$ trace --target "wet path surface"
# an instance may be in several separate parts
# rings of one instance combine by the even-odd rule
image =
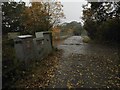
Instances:
[[[61,57],[61,60],[59,61],[58,68],[56,71],[54,76],[50,82],[49,87],[58,88],[109,88],[111,87],[116,88],[120,87],[120,82],[119,84],[120,79],[119,74],[119,67],[120,67],[119,63],[118,48],[104,46],[100,45],[88,44],[82,43],[81,37],[79,36],[73,36],[65,40],[63,44],[58,46],[58,49],[60,49],[64,50],[64,52]]]

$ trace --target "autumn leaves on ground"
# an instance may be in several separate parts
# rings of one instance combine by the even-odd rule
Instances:
[[[65,19],[65,17],[62,3],[57,0],[48,0],[49,2],[38,2],[30,2],[27,7],[25,2],[15,2],[11,2],[13,0],[9,0],[9,2],[4,2],[0,5],[2,5],[2,51],[3,49],[2,56],[2,66],[3,72],[2,76],[3,88],[13,87],[22,88],[33,88],[38,87],[61,88],[73,88],[77,87],[82,88],[120,88],[120,82],[119,72],[120,66],[119,62],[120,58],[120,48],[118,43],[120,43],[120,2],[91,2],[88,1],[86,5],[82,5],[82,13],[80,8],[76,9],[73,8],[66,10],[69,11],[72,9],[84,15],[80,16],[83,22],[77,21],[73,19],[75,21],[69,20],[72,22],[61,22],[62,19]],[[37,61],[33,60],[35,62],[28,65],[33,67],[28,72],[24,70],[25,69],[19,62],[15,56],[14,47],[14,42],[13,38],[9,38],[9,33],[13,33],[17,32],[21,35],[26,35],[30,34],[36,37],[35,32],[42,32],[45,31],[51,31],[54,39],[63,40],[61,41],[57,41],[57,44],[55,46],[59,50],[55,51],[47,57],[42,60]],[[111,45],[106,46],[100,44],[111,43]],[[93,44],[89,43],[89,41],[95,42]],[[113,43],[116,43],[116,46],[112,45]],[[58,45],[62,42],[62,45]],[[81,39],[84,37],[83,41]],[[75,17],[74,15],[71,17]],[[95,44],[99,43],[99,45]],[[72,16],[72,11],[71,14]],[[65,39],[65,44],[64,42]]]
[[[41,87],[54,88],[118,88],[120,87],[119,80],[120,80],[119,75],[119,69],[120,67],[119,62],[118,49],[116,48],[108,47],[83,43],[81,41],[81,36],[73,36],[67,39],[66,39],[62,45],[57,46],[58,49],[57,49],[51,54],[46,58],[45,58],[41,61],[36,63],[34,68],[32,68],[31,73],[26,76],[22,79],[17,81],[13,87],[22,88],[37,88]],[[81,42],[81,46],[76,43],[80,43]],[[76,47],[77,45],[77,49]]]
[[[62,51],[63,50],[58,50],[55,52],[51,53],[48,57],[43,59],[43,60],[40,61],[35,63],[35,67],[31,69],[31,70],[30,74],[24,77],[24,79],[18,80],[13,87],[14,88],[35,88],[44,87],[48,86],[50,80],[54,75],[54,71],[56,70],[58,63],[59,62]]]

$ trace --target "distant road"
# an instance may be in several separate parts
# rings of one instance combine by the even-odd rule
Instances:
[[[84,43],[82,41],[82,37],[80,36],[74,36],[67,38],[64,42],[64,44],[68,44],[69,46],[69,44],[78,45]]]

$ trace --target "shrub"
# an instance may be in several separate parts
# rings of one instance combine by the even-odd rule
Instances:
[[[90,42],[90,38],[87,36],[83,36],[82,39],[83,42],[86,43]]]

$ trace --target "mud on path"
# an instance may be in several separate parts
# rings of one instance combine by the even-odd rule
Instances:
[[[119,88],[120,86],[120,82],[119,84],[120,79],[119,74],[120,65],[119,63],[118,48],[116,47],[110,47],[99,45],[92,44],[88,44],[82,43],[81,37],[79,36],[73,36],[65,40],[63,44],[58,46],[58,49],[60,49],[64,50],[64,52],[61,57],[61,59],[59,62],[58,67],[53,78],[51,80],[48,87],[57,88]]]

